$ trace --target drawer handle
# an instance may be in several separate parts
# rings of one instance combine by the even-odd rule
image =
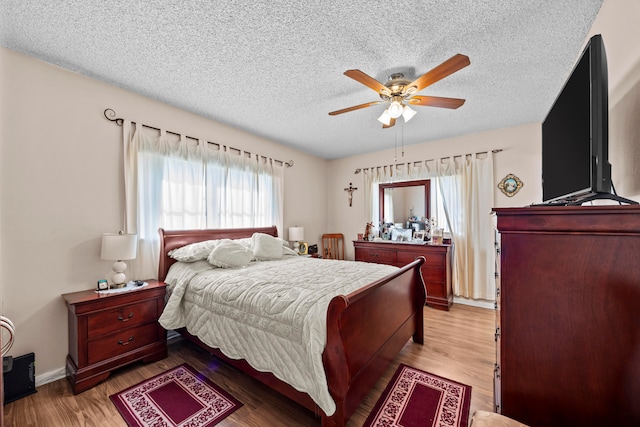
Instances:
[[[130,312],[127,318],[123,318],[122,314],[119,315],[118,320],[124,322],[126,322],[130,320],[133,316],[134,315],[133,312]]]
[[[134,337],[132,336],[125,342],[124,342],[121,340],[118,341],[118,344],[123,346],[127,345],[133,341],[134,339]]]

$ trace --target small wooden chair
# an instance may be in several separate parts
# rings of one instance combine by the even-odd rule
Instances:
[[[330,233],[322,235],[322,257],[326,259],[333,259],[344,260],[345,252],[344,235],[340,233]]]

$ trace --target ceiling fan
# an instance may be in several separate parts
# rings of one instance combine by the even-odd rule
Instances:
[[[458,108],[464,104],[465,99],[415,95],[421,90],[469,65],[471,60],[465,55],[457,54],[450,58],[412,82],[405,79],[404,75],[400,73],[392,74],[387,82],[383,84],[358,69],[345,71],[345,75],[363,84],[377,92],[382,100],[370,102],[331,112],[328,114],[333,116],[383,103],[389,102],[389,106],[378,119],[383,124],[383,128],[388,128],[394,126],[397,118],[403,116],[406,123],[417,113],[409,107],[409,105],[422,106],[428,106],[453,109]]]

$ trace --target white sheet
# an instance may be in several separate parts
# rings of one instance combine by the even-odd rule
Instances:
[[[211,347],[219,348],[227,357],[245,360],[255,369],[272,373],[298,390],[307,393],[328,416],[335,412],[335,405],[329,393],[322,363],[322,355],[326,340],[326,310],[332,297],[349,293],[397,270],[394,266],[350,261],[329,260],[299,257],[288,257],[277,261],[252,262],[248,267],[235,269],[217,269],[205,261],[190,263],[177,263],[172,266],[166,279],[171,294],[159,323],[168,330],[186,327],[189,332]]]

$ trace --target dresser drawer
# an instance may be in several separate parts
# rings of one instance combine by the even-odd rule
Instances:
[[[424,266],[428,266],[441,267],[445,264],[445,260],[446,256],[442,253],[421,253],[413,252],[406,251],[408,252],[397,251],[397,264],[401,265],[405,265],[409,263],[414,261],[417,257],[422,256],[424,257],[426,261],[423,265],[424,270]]]
[[[356,260],[361,261],[384,264],[396,264],[396,250],[379,249],[363,248],[358,248],[356,251]]]
[[[154,299],[101,311],[88,316],[88,333],[90,338],[99,336],[158,319],[157,306],[157,300]]]
[[[451,267],[452,245],[440,245],[404,243],[398,242],[393,243],[354,241],[355,260],[391,265],[402,267],[414,262],[417,257],[425,257],[425,262],[421,267],[421,272],[427,292],[427,305],[438,309],[448,310],[453,302],[453,296],[451,282]]]
[[[114,357],[158,341],[157,332],[158,334],[158,327],[157,322],[154,322],[132,328],[128,328],[104,337],[97,339],[88,342],[88,363],[91,364]]]
[[[424,282],[427,283],[431,282],[432,283],[444,283],[446,279],[445,270],[444,268],[425,267],[424,264],[421,269],[421,274],[422,272]]]

